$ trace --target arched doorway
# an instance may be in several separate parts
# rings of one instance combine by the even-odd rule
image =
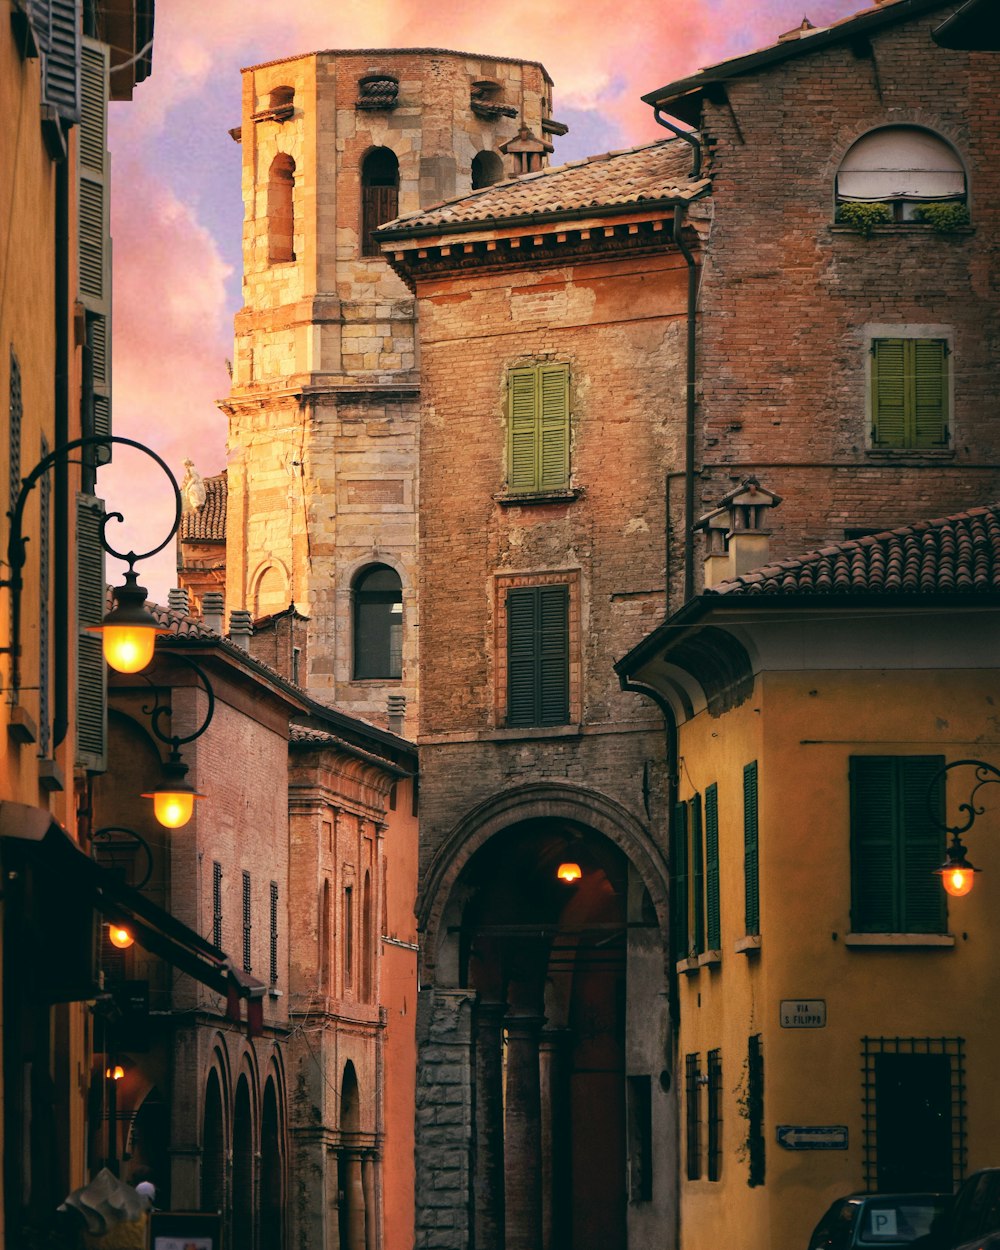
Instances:
[[[206,1087],[202,1147],[201,1190],[201,1210],[209,1212],[222,1212],[225,1208],[225,1176],[226,1136],[222,1092],[218,1074],[213,1068],[209,1073]]]
[[[265,1086],[263,1103],[261,1127],[260,1250],[281,1250],[284,1244],[283,1223],[284,1168],[280,1111],[275,1079],[269,1078]]]
[[[252,1107],[249,1081],[244,1073],[237,1083],[233,1123],[233,1162],[232,1245],[250,1250],[254,1245],[254,1231],[256,1200],[254,1185],[254,1141]]]
[[[154,1087],[145,1097],[136,1113],[132,1129],[131,1164],[130,1170],[134,1178],[151,1180],[156,1188],[156,1204],[159,1208],[170,1210],[169,1108],[158,1088]]]

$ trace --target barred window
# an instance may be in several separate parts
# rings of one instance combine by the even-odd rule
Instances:
[[[213,912],[213,944],[220,949],[222,945],[222,865],[217,861],[213,861],[213,894],[212,898]]]
[[[243,970],[248,973],[252,972],[251,955],[251,875],[245,869],[242,874],[243,898]]]

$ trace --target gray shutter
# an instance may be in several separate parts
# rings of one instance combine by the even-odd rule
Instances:
[[[43,103],[53,109],[65,126],[79,123],[81,111],[80,55],[81,43],[81,0],[31,0],[30,10],[34,29],[42,56]]]
[[[104,616],[105,598],[104,553],[100,539],[104,509],[102,500],[81,493],[77,496],[76,547],[77,660],[76,665],[76,765],[89,771],[102,772],[107,768],[107,718],[106,673],[100,635],[86,632],[87,626],[100,624]]]
[[[555,725],[567,723],[569,716],[568,677],[568,586],[558,585],[510,589],[507,596],[508,666],[508,698],[507,723],[512,726]]]
[[[106,45],[85,37],[81,51],[82,108],[79,151],[79,297],[87,312],[88,355],[90,371],[91,412],[85,415],[85,433],[109,436],[112,432],[111,401],[111,263],[109,169],[110,162],[107,147],[107,105],[109,93],[109,51]],[[95,457],[97,463],[106,463],[110,458],[110,448]]]
[[[508,667],[508,695],[507,724],[513,726],[527,726],[535,723],[536,653],[536,588],[509,589],[507,597]]]
[[[569,718],[568,677],[568,586],[561,585],[540,587],[538,592],[539,678],[539,718],[537,723],[544,725],[566,724]]]

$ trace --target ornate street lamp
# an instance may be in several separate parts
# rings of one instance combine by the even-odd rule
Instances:
[[[158,787],[142,796],[153,799],[155,817],[162,826],[173,829],[183,827],[192,817],[195,800],[203,798],[186,779],[189,767],[182,761],[179,748],[194,741],[207,731],[214,714],[215,699],[212,687],[206,675],[199,665],[187,657],[172,652],[171,657],[192,669],[204,688],[208,701],[207,711],[201,725],[192,733],[185,736],[167,733],[161,727],[161,720],[170,714],[170,709],[161,705],[143,709],[151,718],[151,730],[156,737],[171,747],[167,762],[163,765],[164,779]]]
[[[0,650],[11,655],[11,687],[15,697],[20,685],[20,608],[28,539],[23,533],[24,510],[31,491],[42,477],[54,466],[80,462],[71,458],[73,452],[89,448],[106,448],[112,445],[131,447],[152,458],[164,471],[174,494],[175,514],[169,533],[161,543],[145,553],[119,552],[107,541],[106,528],[109,520],[124,521],[122,513],[111,512],[102,517],[100,539],[103,550],[128,564],[124,585],[113,590],[115,606],[93,631],[102,633],[105,658],[112,667],[124,672],[138,672],[151,661],[157,633],[165,632],[144,608],[147,592],[138,583],[134,567],[137,562],[155,555],[172,541],[179,527],[182,509],[180,490],[172,472],[162,458],[143,444],[125,437],[110,435],[95,435],[68,441],[45,456],[23,480],[16,502],[9,512],[10,524],[7,553],[10,576],[0,580],[0,588],[9,588],[11,595],[10,645]]]
[[[973,759],[963,759],[947,764],[932,780],[929,792],[933,796],[937,787],[952,769],[969,766],[974,769],[975,781],[968,799],[958,805],[958,810],[967,814],[963,823],[940,826],[952,837],[946,852],[945,862],[935,872],[941,877],[943,888],[954,897],[962,897],[970,892],[974,883],[974,874],[981,871],[968,861],[966,849],[961,840],[961,835],[971,829],[977,817],[984,813],[985,807],[977,802],[977,793],[984,785],[1000,783],[1000,769],[984,761]]]

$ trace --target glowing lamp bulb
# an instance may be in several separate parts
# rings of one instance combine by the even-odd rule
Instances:
[[[154,792],[153,796],[155,817],[162,826],[173,829],[181,827],[188,823],[193,813],[195,794],[189,791],[161,791]]]
[[[961,897],[966,895],[972,890],[974,883],[974,871],[963,867],[953,867],[945,870],[942,875],[942,882],[947,893],[954,897]]]
[[[137,673],[147,667],[153,658],[157,630],[142,626],[126,625],[110,625],[103,628],[103,653],[108,664],[117,671],[124,673]]]
[[[124,1078],[124,1068],[120,1065],[115,1065],[111,1067],[106,1068],[106,1077],[111,1080],[118,1081]]]
[[[130,931],[126,928],[112,923],[109,927],[109,940],[113,946],[119,949],[126,950],[134,944],[134,938]]]
[[[567,862],[559,865],[556,875],[559,880],[568,883],[572,883],[580,880],[582,876],[582,872],[579,864],[571,862]]]

